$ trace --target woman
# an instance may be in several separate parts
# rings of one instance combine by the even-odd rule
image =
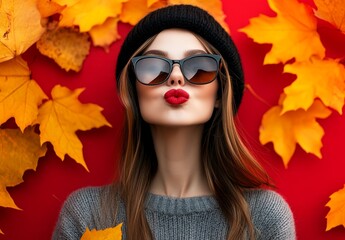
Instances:
[[[119,94],[126,111],[123,148],[119,166],[120,174],[118,182],[110,186],[87,188],[82,189],[72,194],[65,203],[52,239],[79,239],[87,227],[91,229],[102,229],[115,226],[123,221],[123,239],[213,239],[295,239],[294,221],[289,207],[280,195],[272,191],[259,189],[263,185],[269,185],[269,179],[264,171],[248,151],[241,141],[235,125],[235,116],[241,101],[244,86],[242,69],[238,53],[230,37],[214,18],[199,8],[187,5],[176,5],[154,11],[139,22],[128,35],[121,49],[117,62],[116,75]]]

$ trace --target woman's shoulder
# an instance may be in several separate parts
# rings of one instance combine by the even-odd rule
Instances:
[[[79,239],[86,228],[92,229],[96,228],[101,229],[108,226],[111,222],[110,216],[105,216],[105,219],[102,212],[102,202],[104,198],[111,190],[111,185],[106,186],[98,187],[87,187],[81,188],[72,192],[67,198],[63,205],[61,210],[59,216],[53,235],[53,239]],[[104,221],[99,221],[104,218]]]
[[[63,205],[63,209],[67,209],[74,212],[79,211],[85,213],[85,210],[92,212],[102,209],[102,204],[108,204],[107,200],[111,199],[115,201],[116,197],[116,188],[112,185],[103,185],[105,186],[100,186],[84,187],[76,190],[71,193],[67,198]]]
[[[271,217],[278,218],[286,216],[292,216],[291,210],[286,200],[278,193],[272,190],[260,189],[254,189],[250,190],[246,190],[244,195],[249,205],[251,212],[252,217],[254,218],[256,217],[272,215]]]
[[[106,192],[110,191],[110,187],[111,186],[107,185],[106,186],[88,187],[84,187],[76,190],[69,194],[69,195],[65,201],[62,208],[62,213],[65,212],[71,213],[77,215],[82,215],[86,214],[91,211],[99,210],[102,204],[102,199],[106,194]],[[83,216],[86,217],[88,216]]]
[[[251,190],[246,190],[245,196],[250,208],[252,219],[256,227],[262,235],[266,235],[261,239],[295,239],[295,228],[293,214],[287,202],[283,197],[283,196],[276,192],[271,190],[259,189],[255,189]]]
[[[107,185],[103,186],[94,186],[84,187],[76,190],[71,193],[70,194],[67,198],[65,204],[77,202],[77,203],[98,202],[99,202],[100,197],[105,191],[109,191],[110,185]]]
[[[259,205],[263,204],[267,206],[267,204],[272,204],[277,205],[275,204],[282,205],[280,204],[284,205],[287,204],[286,200],[278,193],[272,190],[266,189],[249,189],[245,190],[244,195],[246,199],[250,205],[254,204],[255,205]]]

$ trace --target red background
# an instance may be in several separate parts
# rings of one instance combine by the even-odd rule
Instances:
[[[114,165],[118,156],[120,127],[122,119],[122,110],[116,95],[114,76],[116,58],[123,39],[132,26],[120,23],[119,28],[122,39],[113,44],[108,53],[100,48],[92,48],[80,73],[67,73],[61,69],[51,60],[39,54],[34,46],[24,55],[32,71],[32,76],[48,95],[55,84],[60,84],[72,89],[86,87],[85,91],[80,95],[80,100],[85,103],[96,103],[104,108],[103,113],[112,126],[78,133],[84,147],[83,153],[90,172],[87,171],[68,157],[63,161],[56,157],[51,146],[46,156],[40,160],[36,171],[27,171],[24,175],[24,183],[8,189],[15,201],[22,211],[0,208],[0,228],[6,235],[0,235],[0,239],[50,239],[62,203],[72,191],[84,186],[105,184],[113,181]],[[250,18],[263,14],[274,16],[265,0],[247,0],[223,0],[223,9],[234,40],[238,47],[242,57],[247,82],[269,105],[255,98],[247,89],[239,114],[241,123],[254,150],[262,159],[262,163],[276,182],[278,192],[284,196],[290,205],[295,217],[298,239],[345,239],[345,229],[341,226],[326,232],[326,215],[329,209],[325,205],[329,200],[329,196],[343,187],[345,183],[345,160],[344,154],[345,118],[334,111],[328,119],[318,121],[326,131],[323,140],[322,159],[306,153],[298,147],[286,170],[279,156],[274,153],[272,144],[261,146],[258,141],[258,131],[262,116],[270,107],[276,105],[283,88],[291,83],[294,77],[282,73],[282,65],[262,66],[264,55],[269,49],[270,45],[258,45],[237,30],[247,25]],[[322,40],[326,47],[328,56],[340,57],[345,55],[344,38],[332,37],[332,32],[324,27],[320,27]]]

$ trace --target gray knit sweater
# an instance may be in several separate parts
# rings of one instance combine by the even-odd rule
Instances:
[[[175,198],[149,194],[145,204],[145,211],[148,222],[156,240],[167,240],[171,239],[178,240],[225,240],[227,235],[228,227],[227,223],[221,212],[218,204],[214,197],[210,196],[183,198]],[[87,187],[79,190],[71,194],[65,203],[61,211],[52,239],[67,240],[79,239],[87,227],[90,229],[102,229],[115,226],[119,223],[124,222],[123,228],[125,228],[125,212],[123,203],[119,204],[117,215],[115,222],[109,216],[106,222],[101,221],[101,203],[100,198],[101,192],[104,187]],[[258,239],[291,240],[296,239],[294,223],[292,213],[288,205],[282,197],[273,191],[267,190],[248,190],[245,194],[246,199],[250,207],[252,219],[257,230],[258,235]],[[124,233],[123,240],[127,238]]]

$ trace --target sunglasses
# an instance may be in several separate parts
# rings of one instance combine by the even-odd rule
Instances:
[[[167,81],[172,71],[174,64],[179,64],[182,73],[185,79],[190,83],[198,85],[207,84],[213,81],[217,76],[219,69],[221,56],[212,54],[200,54],[196,55],[190,56],[180,60],[173,60],[163,57],[150,55],[133,57],[132,62],[134,69],[135,74],[138,81],[145,85],[156,85],[161,84]]]

